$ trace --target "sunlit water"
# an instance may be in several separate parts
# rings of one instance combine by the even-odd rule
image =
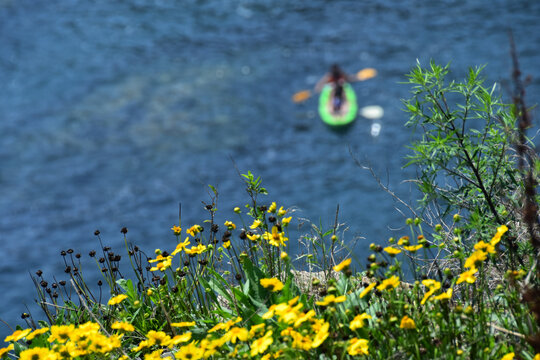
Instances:
[[[540,2],[534,1],[324,1],[295,2],[261,1],[90,1],[37,2],[4,0],[0,2],[0,193],[0,289],[2,293],[0,318],[16,325],[26,303],[38,318],[42,316],[33,304],[34,290],[28,273],[42,268],[47,278],[64,276],[59,250],[73,248],[87,258],[88,251],[99,246],[92,232],[99,228],[106,243],[121,251],[123,241],[119,229],[126,225],[129,239],[150,252],[156,247],[171,248],[175,242],[169,227],[178,222],[178,205],[181,201],[183,226],[199,222],[205,217],[202,202],[209,202],[208,183],[219,189],[218,220],[235,219],[230,209],[249,201],[237,171],[259,174],[271,195],[263,200],[298,209],[295,215],[331,227],[339,204],[339,220],[348,225],[347,239],[360,238],[355,255],[362,261],[367,244],[385,239],[404,223],[393,200],[355,160],[373,167],[384,182],[407,202],[416,198],[405,180],[414,176],[414,168],[402,169],[411,132],[403,127],[407,119],[400,102],[410,94],[404,76],[417,62],[452,63],[453,77],[464,78],[468,66],[487,64],[485,74],[490,82],[507,80],[511,71],[507,28],[514,29],[523,72],[534,75],[527,94],[530,105],[540,100],[540,58],[537,47],[540,42]],[[316,97],[298,105],[289,100],[296,91],[311,88],[332,62],[338,62],[351,73],[370,66],[380,71],[375,79],[355,84],[360,106],[377,105],[384,107],[384,117],[375,123],[361,117],[346,131],[336,132],[324,125],[316,114]],[[308,228],[291,231],[290,251],[298,250],[296,239]],[[11,331],[1,326],[0,338]]]

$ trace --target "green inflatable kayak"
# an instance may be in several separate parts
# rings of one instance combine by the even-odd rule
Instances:
[[[319,97],[319,113],[322,120],[327,124],[331,126],[339,126],[352,123],[356,118],[358,110],[358,106],[355,92],[348,82],[343,85],[344,90],[345,100],[338,112],[334,112],[332,103],[333,93],[333,87],[329,85],[324,86]]]

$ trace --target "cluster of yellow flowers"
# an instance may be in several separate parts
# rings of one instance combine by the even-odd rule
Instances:
[[[121,340],[126,328],[130,324],[115,324],[118,328],[118,333],[107,336],[100,331],[100,326],[96,323],[88,322],[78,326],[72,325],[55,325],[34,330],[28,329],[16,331],[5,339],[6,342],[15,342],[23,339],[30,341],[44,334],[48,334],[47,341],[50,345],[49,347],[34,347],[20,352],[19,360],[52,360],[69,359],[81,357],[93,354],[107,355],[116,350],[120,351],[122,345]],[[15,347],[11,343],[8,347],[0,349],[0,359]]]
[[[14,343],[23,340],[27,342],[41,336],[44,341],[39,344],[50,344],[49,347],[33,347],[20,352],[20,360],[56,360],[97,355],[107,358],[127,359],[145,352],[144,360],[173,359],[205,359],[215,355],[231,358],[252,356],[267,360],[278,358],[288,351],[312,351],[323,346],[331,334],[342,328],[349,329],[344,337],[333,341],[350,356],[369,355],[369,341],[364,328],[381,320],[378,314],[367,308],[353,312],[347,302],[363,299],[375,289],[380,293],[394,294],[401,283],[399,276],[389,274],[387,278],[378,282],[372,281],[361,289],[340,294],[332,293],[317,301],[312,309],[306,309],[299,296],[285,301],[276,294],[284,289],[285,285],[277,278],[260,278],[260,285],[271,292],[274,299],[279,299],[264,312],[259,313],[260,323],[245,327],[241,325],[244,321],[241,317],[218,323],[205,333],[201,328],[190,329],[199,325],[194,321],[169,323],[173,334],[152,330],[140,333],[129,322],[116,322],[111,325],[113,334],[109,334],[96,323],[88,322],[77,326],[73,325],[53,326],[49,328],[18,330],[6,338],[4,342],[12,342],[8,346],[0,349],[0,359],[14,349]],[[498,228],[497,232],[490,242],[479,241],[474,247],[474,251],[465,261],[464,266],[467,270],[460,275],[455,284],[474,283],[476,279],[475,274],[482,263],[489,255],[495,253],[495,248],[508,228],[503,225]],[[287,211],[272,203],[267,212],[280,216],[280,225],[273,225],[271,232],[265,231],[261,220],[255,219],[250,227],[252,231],[246,236],[252,241],[266,240],[270,245],[280,248],[286,246],[286,238],[281,227],[289,224],[291,218],[285,218]],[[188,255],[201,254],[209,250],[201,242],[190,248],[189,236],[181,243],[182,227],[174,225],[171,229],[180,241],[171,255],[163,255],[159,250],[155,259],[149,261],[153,266],[150,271],[164,271],[171,267],[173,256],[184,251]],[[453,292],[451,287],[443,292],[440,281],[425,278],[421,283],[426,289],[420,304],[451,299]],[[404,236],[397,241],[397,246],[379,247],[378,251],[394,256],[404,251],[415,252],[425,245],[410,245],[408,237]],[[401,313],[400,317],[391,316],[390,324],[409,334],[419,331],[413,318]],[[330,314],[336,313],[336,309],[346,316],[345,320],[331,326]],[[351,264],[349,257],[333,268],[337,272],[347,272]],[[129,297],[121,294],[111,298],[107,304],[112,307],[120,304]],[[185,231],[193,238],[203,230],[198,224]],[[224,225],[230,230],[236,229],[236,224],[227,220]],[[131,349],[121,342],[129,338]],[[512,359],[515,354],[509,353],[503,359]],[[287,254],[281,250],[282,258],[287,259]]]
[[[497,228],[497,232],[489,243],[486,243],[483,241],[478,242],[474,247],[475,251],[466,259],[464,267],[470,269],[461,273],[456,283],[459,284],[463,282],[473,283],[477,280],[475,275],[478,271],[478,267],[486,260],[489,254],[495,254],[495,246],[500,242],[502,235],[508,231],[508,227],[506,225],[502,225]]]

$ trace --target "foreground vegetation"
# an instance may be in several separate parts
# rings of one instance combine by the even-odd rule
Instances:
[[[540,359],[538,257],[536,210],[537,199],[531,179],[535,179],[535,159],[523,135],[526,125],[516,127],[528,114],[516,96],[513,107],[502,104],[483,86],[479,69],[472,69],[464,83],[444,83],[449,69],[432,64],[428,69],[419,66],[408,75],[415,95],[404,103],[411,116],[409,123],[424,134],[412,147],[411,164],[418,166],[420,177],[415,180],[424,196],[419,209],[410,207],[414,215],[406,221],[407,231],[387,240],[370,244],[366,267],[352,259],[338,221],[329,229],[313,226],[311,232],[294,241],[302,245],[300,254],[288,254],[289,228],[295,222],[293,210],[262,198],[267,194],[260,179],[249,173],[243,176],[250,203],[233,209],[227,222],[216,224],[218,190],[212,187],[212,200],[205,206],[209,217],[199,224],[171,226],[171,249],[156,249],[151,258],[128,240],[127,229],[123,229],[126,255],[120,255],[107,246],[89,254],[103,278],[96,288],[86,282],[81,255],[72,250],[62,251],[67,280],[49,282],[39,270],[34,277],[40,305],[48,320],[35,323],[33,317],[23,313],[29,327],[18,329],[6,338],[0,356],[24,359],[208,359],[234,358],[289,359],[345,359],[357,357],[380,359]],[[102,243],[101,234],[96,230],[96,238]],[[123,276],[126,267],[132,276]]]

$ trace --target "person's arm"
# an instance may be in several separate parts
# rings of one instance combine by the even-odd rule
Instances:
[[[353,82],[358,81],[358,79],[356,75],[357,74],[346,74],[346,81],[349,82]]]
[[[328,81],[329,77],[329,74],[325,74],[317,83],[315,86],[315,92],[320,92],[324,86]]]

